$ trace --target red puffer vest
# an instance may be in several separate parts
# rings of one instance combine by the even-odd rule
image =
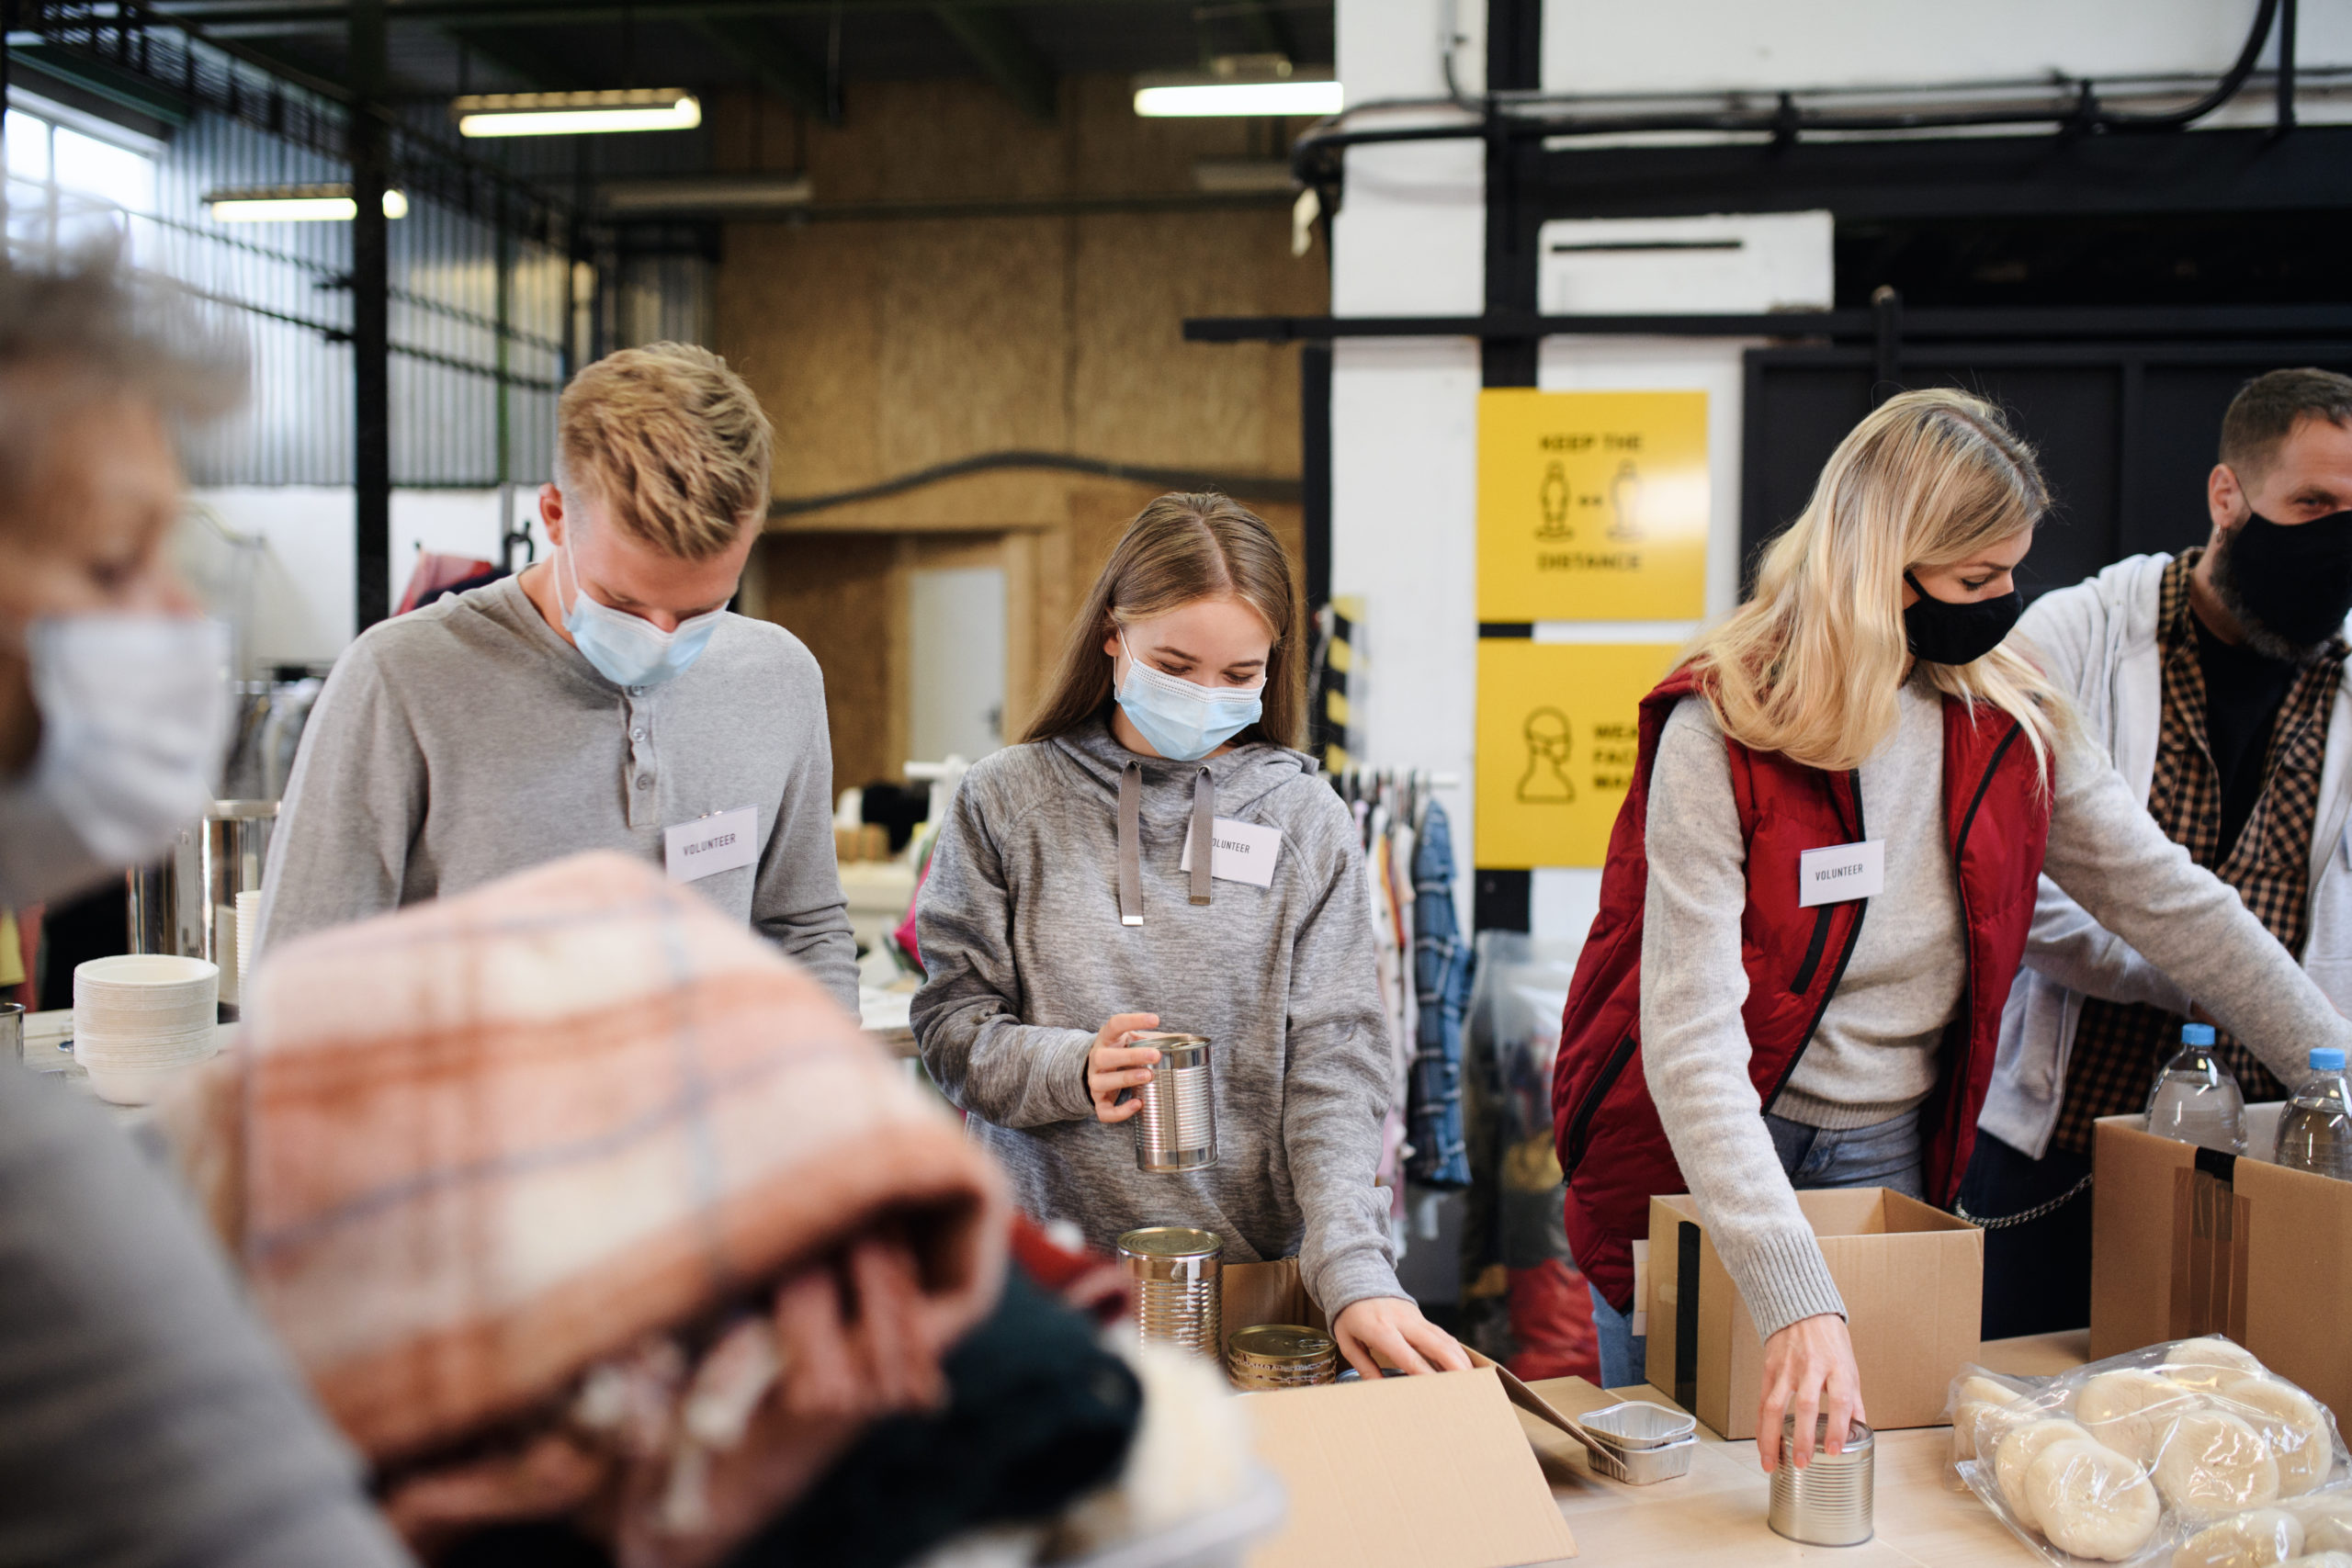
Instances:
[[[1564,1017],[1553,1093],[1556,1149],[1567,1179],[1566,1233],[1577,1265],[1614,1306],[1629,1311],[1633,1292],[1630,1240],[1647,1234],[1649,1196],[1687,1191],[1645,1083],[1640,1045],[1641,959],[1646,884],[1645,809],[1659,736],[1675,704],[1696,687],[1687,668],[1673,674],[1642,703],[1636,772],[1611,835],[1599,912],[1578,961]],[[2047,840],[2051,802],[2019,724],[1995,708],[1978,724],[1967,704],[1944,698],[1944,808],[1969,952],[1963,1010],[1945,1036],[1939,1086],[1922,1111],[1926,1190],[1946,1207],[1956,1201],[1994,1064],[2001,1014],[2025,947]],[[1748,855],[1741,946],[1749,991],[1743,1010],[1752,1081],[1768,1111],[1795,1067],[1838,987],[1860,933],[1867,900],[1799,908],[1799,853],[1866,838],[1857,773],[1828,773],[1727,740],[1733,786]]]

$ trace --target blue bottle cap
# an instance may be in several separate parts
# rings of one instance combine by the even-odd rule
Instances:
[[[2333,1047],[2317,1047],[2311,1050],[2309,1055],[2309,1065],[2312,1069],[2324,1072],[2343,1072],[2346,1066],[2346,1057],[2344,1049]]]
[[[2190,1022],[2183,1025],[2181,1031],[2181,1041],[2184,1045],[2199,1046],[2214,1045],[2216,1035],[2212,1025]]]

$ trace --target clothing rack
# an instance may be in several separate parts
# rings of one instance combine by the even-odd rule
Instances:
[[[1358,810],[1356,814],[1369,849],[1371,839],[1371,807],[1385,807],[1390,818],[1419,826],[1424,807],[1435,790],[1461,788],[1462,775],[1419,770],[1350,769],[1329,775],[1336,792]]]

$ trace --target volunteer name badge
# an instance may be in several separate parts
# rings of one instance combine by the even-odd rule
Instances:
[[[758,856],[757,807],[745,807],[712,814],[665,829],[665,854],[668,875],[675,881],[689,882],[753,863]]]
[[[1219,818],[1214,820],[1211,874],[1215,878],[1270,887],[1282,837],[1280,829]],[[1193,850],[1192,832],[1188,826],[1179,869],[1190,873]]]
[[[1875,897],[1883,890],[1883,840],[1870,840],[1802,852],[1800,857],[1800,908],[1808,908]]]

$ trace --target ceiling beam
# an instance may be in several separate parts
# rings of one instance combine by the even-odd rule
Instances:
[[[574,88],[582,85],[580,77],[542,48],[526,47],[510,35],[498,30],[469,27],[446,26],[442,28],[459,49],[490,62],[528,84],[532,90],[548,91]],[[480,85],[469,85],[470,90],[481,91]]]
[[[633,15],[641,20],[651,7],[627,0],[392,0],[387,6],[388,19],[491,27],[558,26],[621,22]],[[241,38],[341,29],[347,16],[347,6],[334,0],[291,0],[282,5],[262,0],[153,0],[150,9],[161,18],[183,18],[204,25],[209,33],[221,38]],[[661,20],[798,15],[830,16],[842,8],[842,0],[663,0],[659,8]],[[988,0],[854,0],[850,8],[863,13],[926,9],[934,12],[994,12],[998,7]],[[1109,8],[1166,5],[1169,0],[1023,0],[1023,4]]]
[[[1295,51],[1289,28],[1269,0],[1244,0],[1233,14],[1248,41],[1251,52],[1281,54],[1287,59],[1295,59]]]
[[[835,126],[841,122],[840,108],[829,88],[826,73],[767,22],[755,17],[695,17],[684,18],[696,32],[752,70],[763,87],[797,108]]]
[[[1026,114],[1041,122],[1051,123],[1056,117],[1059,80],[1052,64],[1005,12],[993,7],[939,5],[933,8],[936,19],[964,48],[991,83]]]

